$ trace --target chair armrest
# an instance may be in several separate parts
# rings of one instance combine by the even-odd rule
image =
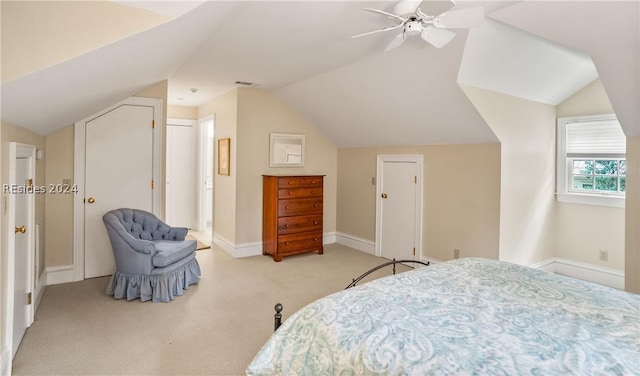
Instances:
[[[180,241],[185,240],[185,238],[189,230],[185,227],[171,227],[166,239],[169,240],[173,240]]]

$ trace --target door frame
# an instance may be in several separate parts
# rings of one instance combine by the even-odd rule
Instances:
[[[169,183],[169,175],[170,171],[169,166],[170,166],[169,161],[170,156],[168,151],[169,149],[169,126],[178,126],[191,127],[193,131],[193,145],[196,150],[193,155],[196,163],[195,173],[196,171],[196,185],[197,183],[197,164],[198,152],[197,154],[198,145],[199,129],[197,120],[172,118],[168,118],[166,122],[166,130],[165,155],[164,153],[165,160],[165,188]],[[169,221],[170,195],[166,188],[165,189],[165,219]],[[194,223],[191,223],[191,227],[197,227],[198,221],[197,206],[197,202],[193,219]],[[194,187],[195,197],[197,201],[197,188],[198,187]]]
[[[164,191],[164,186],[162,177],[163,165],[162,153],[164,126],[165,122],[162,118],[162,100],[155,98],[131,97],[123,101],[107,108],[74,124],[74,183],[77,188],[77,192],[74,196],[74,218],[73,222],[74,228],[73,252],[74,256],[73,267],[73,281],[79,281],[84,280],[85,266],[84,231],[85,217],[84,213],[86,153],[86,124],[95,119],[125,105],[153,107],[154,111],[153,144],[152,148],[153,155],[152,178],[155,183],[152,195],[152,213],[161,218],[162,199]]]
[[[14,308],[15,269],[15,226],[16,198],[14,194],[7,194],[7,240],[8,250],[6,270],[7,274],[7,284],[6,288],[7,294],[7,299],[6,310],[3,314],[6,331],[2,337],[3,347],[8,349],[8,358],[6,369],[11,370],[12,364],[14,346],[13,339]],[[35,247],[35,193],[27,194],[27,196],[30,208],[26,225],[29,239],[28,244],[27,271],[27,285],[28,291],[32,293],[32,304],[28,305],[27,309],[28,327],[33,323],[34,311],[34,272],[33,268]],[[27,158],[31,160],[30,165],[34,180],[33,187],[36,187],[35,175],[36,171],[35,160],[36,162],[36,146],[14,142],[9,142],[9,170],[8,185],[17,184],[16,179],[16,159],[21,158]]]
[[[385,154],[377,155],[376,176],[376,221],[375,244],[375,255],[382,258],[382,226],[384,218],[381,211],[384,174],[384,163],[388,162],[411,163],[416,163],[416,193],[415,200],[417,207],[415,221],[416,230],[414,239],[416,247],[416,254],[413,259],[422,259],[422,234],[423,230],[422,226],[423,210],[422,200],[423,190],[423,173],[424,155]]]

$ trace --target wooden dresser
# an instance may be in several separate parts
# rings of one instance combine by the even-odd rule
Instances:
[[[263,175],[263,254],[272,256],[275,261],[279,262],[285,256],[309,252],[323,253],[323,182],[324,176],[317,175],[283,176]]]

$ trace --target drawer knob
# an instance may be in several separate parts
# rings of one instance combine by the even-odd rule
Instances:
[[[293,184],[293,181],[289,180],[291,181],[288,181],[288,184],[291,185]]]
[[[289,227],[289,224],[285,224],[284,227],[287,228]]]
[[[314,193],[314,192],[312,189],[310,193],[312,196]]]
[[[313,207],[316,208],[318,207],[318,204],[314,204]]]
[[[316,183],[315,180],[312,180],[311,183],[314,184]]]
[[[285,242],[285,245],[289,245],[290,244],[287,240],[287,242]]]
[[[313,224],[316,225],[318,224],[318,221],[314,221]]]
[[[319,239],[315,238],[314,237],[314,241],[317,241]]]
[[[289,208],[289,206],[285,206],[285,209],[288,210]]]
[[[292,191],[290,191],[289,190],[288,195],[292,195]]]

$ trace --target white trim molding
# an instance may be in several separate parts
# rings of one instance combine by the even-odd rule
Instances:
[[[9,349],[4,349],[1,354],[0,357],[0,375],[4,376],[7,375],[11,375],[10,364],[10,358],[11,358]]]
[[[550,258],[534,264],[531,267],[562,275],[587,281],[622,290],[624,290],[624,272],[617,270],[572,260],[559,258]]]
[[[47,276],[47,270],[45,269],[40,275],[36,286],[34,295],[35,295],[35,304],[34,308],[36,313],[39,307],[40,303],[42,300],[43,295],[46,288]]]
[[[74,274],[74,265],[65,265],[63,266],[55,266],[46,268],[46,285],[52,285],[66,283],[75,281]]]
[[[370,254],[375,256],[376,251],[375,248],[375,242],[367,239],[362,238],[357,236],[339,232],[337,232],[335,242],[342,245],[352,248],[365,253]]]

